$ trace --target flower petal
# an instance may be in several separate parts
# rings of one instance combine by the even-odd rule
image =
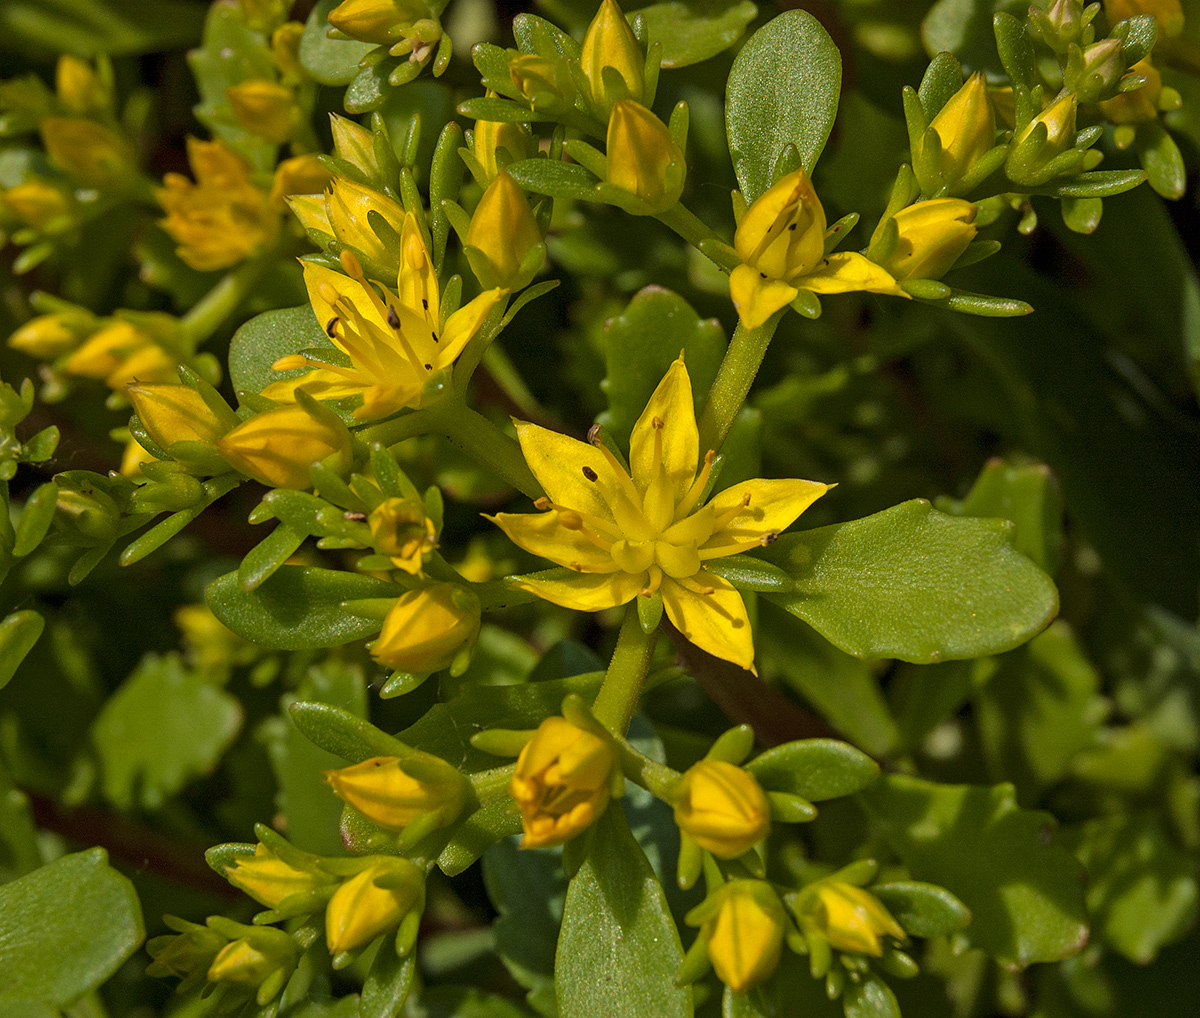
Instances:
[[[502,293],[501,289],[491,289],[475,297],[472,301],[449,316],[438,344],[434,362],[435,368],[447,367],[456,359],[466,345],[479,329],[484,320],[499,300]]]
[[[804,287],[816,293],[841,293],[855,291],[863,291],[908,297],[896,281],[885,269],[856,252],[831,254],[814,271],[803,277],[801,281]]]
[[[758,545],[766,534],[777,534],[785,529],[814,502],[833,486],[813,481],[794,479],[755,479],[739,483],[717,494],[709,503],[718,517],[737,506],[747,494],[751,499],[743,511],[714,533],[700,548],[701,558],[707,559],[736,553]]]
[[[630,464],[632,476],[639,491],[644,494],[655,473],[655,458],[658,439],[655,419],[661,421],[662,462],[676,503],[683,497],[695,478],[699,454],[699,443],[691,383],[684,361],[682,357],[674,361],[650,398],[644,410],[632,430],[630,444]]]
[[[606,456],[596,447],[542,427],[522,422],[516,422],[517,437],[528,466],[552,502],[612,522],[614,518],[604,495],[605,491],[614,491],[629,483],[627,479],[620,478]],[[585,468],[597,479],[590,480]]]
[[[329,322],[339,314],[333,307],[333,302],[327,299],[331,295],[326,288],[331,288],[334,294],[348,298],[361,317],[386,333],[391,331],[385,320],[378,314],[373,301],[364,284],[353,278],[313,262],[302,262],[304,280],[315,316],[322,327],[329,331]],[[331,334],[331,338],[336,345],[344,349],[337,335]]]
[[[780,280],[767,277],[744,263],[733,269],[730,275],[730,294],[742,323],[747,328],[759,328],[775,313],[789,304],[798,294],[798,289]],[[812,276],[804,277],[805,286]]]
[[[544,513],[530,514],[501,513],[487,518],[499,526],[513,542],[525,550],[548,559],[559,565],[590,573],[609,573],[618,571],[619,567],[610,554],[588,540],[578,531],[562,525],[557,511],[552,510]]]
[[[540,579],[535,576],[523,577],[518,581],[517,586],[555,604],[572,609],[586,611],[597,611],[627,603],[633,599],[645,585],[646,575],[619,572],[610,574],[582,573],[560,579]]]
[[[302,375],[273,382],[262,391],[262,395],[278,402],[295,403],[295,390],[300,389],[319,400],[333,400],[361,394],[370,383],[365,377],[360,381],[350,379],[339,373],[326,369],[314,369]]]
[[[439,324],[440,308],[437,278],[415,215],[409,211],[405,214],[401,232],[401,251],[402,257],[397,282],[397,292],[399,301],[416,315],[426,320],[435,331]]]
[[[700,593],[671,578],[664,578],[661,588],[665,610],[670,621],[687,639],[706,652],[755,673],[752,633],[745,605],[739,592],[724,579],[700,571],[691,581],[712,588],[712,593]]]

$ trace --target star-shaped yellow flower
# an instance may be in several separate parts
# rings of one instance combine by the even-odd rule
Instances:
[[[316,368],[302,376],[273,383],[262,393],[269,398],[289,402],[298,388],[323,401],[361,395],[363,402],[353,415],[362,421],[383,418],[405,407],[419,407],[426,382],[433,373],[450,367],[500,299],[501,289],[487,290],[441,322],[438,281],[414,214],[407,213],[401,231],[402,258],[395,295],[383,285],[367,280],[356,256],[344,250],[341,260],[346,276],[314,263],[304,263],[304,277],[312,308],[336,347],[350,358],[350,366],[323,363],[300,353],[282,358],[272,366],[277,370],[289,370],[312,364]]]
[[[888,272],[856,251],[824,255],[827,224],[824,209],[804,169],[786,175],[755,200],[738,225],[733,245],[742,261],[730,274],[731,297],[745,328],[757,328],[792,301],[805,289],[817,294],[862,291],[907,296]]]
[[[547,496],[534,504],[548,511],[538,514],[499,514],[492,518],[517,545],[578,573],[561,579],[535,576],[523,577],[520,587],[557,604],[584,611],[599,611],[660,591],[668,618],[689,640],[710,653],[753,671],[754,653],[751,630],[741,595],[729,582],[706,571],[704,562],[767,544],[831,486],[815,482],[787,479],[746,481],[726,489],[701,506],[715,455],[710,449],[701,460],[690,378],[681,357],[670,367],[632,430],[629,473],[601,443],[588,444],[531,424],[517,423],[518,438],[525,458]]]

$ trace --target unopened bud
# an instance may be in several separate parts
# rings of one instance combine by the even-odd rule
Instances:
[[[350,458],[350,436],[344,424],[326,417],[318,419],[301,406],[284,406],[257,414],[231,430],[215,443],[219,453],[234,468],[268,486],[303,490],[311,487],[310,470],[312,465],[336,454],[345,462]]]
[[[41,121],[39,127],[44,146],[53,161],[67,173],[86,184],[97,186],[111,186],[122,181],[136,165],[132,148],[125,140],[108,128],[93,121],[79,118],[47,117]]]
[[[1114,38],[1108,38],[1089,46],[1081,52],[1075,49],[1069,58],[1065,78],[1068,87],[1074,91],[1078,102],[1093,102],[1113,95],[1121,78],[1126,70],[1122,40]]]
[[[296,128],[298,112],[292,90],[280,84],[267,80],[248,80],[227,88],[225,94],[236,119],[243,128],[273,144],[282,144],[291,138]]]
[[[621,101],[614,105],[608,126],[606,146],[606,177],[608,182],[636,199],[626,210],[638,214],[650,214],[662,212],[676,204],[682,193],[686,171],[684,155],[666,125],[647,108],[634,101]]]
[[[698,762],[684,773],[673,798],[675,823],[702,847],[720,858],[731,859],[750,851],[770,830],[769,807],[765,794],[753,776],[742,768],[721,760],[706,759]]]
[[[195,388],[180,384],[151,384],[133,383],[125,387],[125,393],[146,432],[162,450],[168,450],[172,444],[182,441],[214,443],[238,421],[232,411],[223,419],[216,414]]]
[[[592,102],[602,120],[607,119],[615,103],[622,100],[632,100],[642,104],[646,99],[644,67],[646,57],[616,0],[603,0],[585,35],[580,60],[582,71],[588,82]]]
[[[329,901],[326,912],[326,938],[329,951],[334,956],[362,947],[378,937],[395,930],[411,912],[420,913],[424,907],[424,876],[419,868],[407,859],[387,856],[374,858],[356,875],[344,881]]]
[[[507,172],[500,171],[485,192],[472,217],[465,241],[466,252],[473,271],[484,288],[520,289],[528,284],[542,264],[545,249],[543,239],[525,195]]]
[[[451,666],[474,645],[480,627],[480,606],[477,598],[465,588],[452,583],[437,583],[400,596],[386,617],[380,634],[370,649],[371,656],[383,665],[404,672],[418,674],[431,673]]]

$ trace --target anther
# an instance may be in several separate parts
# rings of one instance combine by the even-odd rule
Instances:
[[[433,370],[433,366],[429,363],[425,363],[424,366],[425,369],[431,371]]]
[[[582,470],[583,476],[588,480],[595,483],[598,479],[597,472],[589,466],[583,465]]]
[[[778,534],[774,532],[768,532],[761,537],[759,543],[764,547],[770,546],[772,544],[778,539]]]
[[[664,427],[664,423],[660,417],[654,416],[651,423],[653,428],[657,430],[662,430]]]
[[[353,278],[360,279],[364,274],[361,263],[355,254],[348,249],[343,249],[339,257],[340,263],[347,274]]]
[[[573,511],[560,509],[558,512],[558,522],[567,529],[572,530],[581,530],[583,527],[583,521],[579,514]]]
[[[427,298],[422,297],[422,305],[424,310],[427,311],[429,310],[429,302]]]
[[[400,319],[393,304],[389,304],[387,310],[387,324],[394,330],[400,329]]]
[[[364,521],[368,518],[365,513],[352,511],[345,511],[343,514],[343,518],[348,521],[357,522]]]
[[[797,229],[798,224],[794,222],[788,226],[789,231],[793,231]]]
[[[326,333],[331,339],[335,338],[335,328],[339,321],[338,316],[332,316],[328,322],[325,328]]]
[[[339,301],[340,297],[338,291],[330,284],[326,282],[322,282],[317,286],[318,294],[322,300],[331,305],[335,305]]]
[[[583,568],[582,563],[572,560],[569,565],[573,570],[581,572]]]
[[[534,501],[534,507],[540,510],[548,510],[551,506],[549,498],[542,496]]]
[[[600,444],[599,442],[600,424],[594,424],[589,429],[587,433],[587,440],[589,444],[596,445]]]

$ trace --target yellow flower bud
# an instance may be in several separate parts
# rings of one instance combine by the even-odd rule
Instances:
[[[1043,162],[1048,160],[1070,148],[1074,141],[1076,130],[1077,99],[1073,94],[1066,94],[1055,100],[1033,119],[1014,141],[1014,146],[1018,145],[1029,137],[1038,124],[1044,124],[1047,129],[1047,139],[1039,154]]]
[[[782,904],[769,884],[759,880],[734,880],[723,885],[686,917],[690,925],[699,925],[709,958],[718,977],[735,992],[742,993],[758,985],[770,976],[778,965],[785,929],[785,914]]]
[[[8,339],[8,346],[40,359],[52,359],[74,348],[79,342],[94,326],[94,320],[90,315],[68,311],[38,316],[18,328]]]
[[[417,674],[429,673],[449,667],[462,652],[474,644],[480,626],[480,607],[477,599],[466,589],[450,583],[437,583],[402,595],[388,613],[379,636],[370,649],[371,656],[381,664],[399,671]]]
[[[217,954],[208,971],[209,981],[257,989],[274,975],[282,987],[280,974],[293,970],[299,956],[299,947],[293,938],[280,929],[264,927],[229,943]]]
[[[106,127],[93,121],[80,118],[48,117],[41,120],[39,127],[43,143],[52,160],[70,175],[89,185],[108,186],[117,183],[135,167],[134,152],[125,140]]]
[[[153,344],[150,337],[128,321],[118,319],[95,332],[67,359],[61,368],[68,374],[103,380],[118,370],[131,355]]]
[[[179,360],[156,343],[150,342],[131,354],[117,365],[104,379],[106,386],[115,391],[121,391],[132,382],[168,382],[177,376]]]
[[[817,268],[823,256],[826,217],[821,203],[805,171],[801,169],[781,178],[750,206],[735,232],[735,248],[743,263],[764,276],[793,285]]]
[[[544,720],[519,755],[509,789],[521,812],[524,831],[523,848],[547,847],[563,843],[585,830],[603,814],[611,798],[616,755],[610,739],[579,727],[564,717],[556,716]]]
[[[400,498],[388,498],[370,513],[367,520],[377,549],[390,557],[395,566],[411,574],[420,573],[425,555],[436,546],[437,533],[433,521],[428,518],[422,503]]]
[[[185,441],[215,443],[237,419],[230,410],[230,420],[221,420],[193,387],[180,384],[136,384],[127,385],[125,392],[144,429],[159,447],[166,451],[174,442]]]
[[[144,449],[137,440],[131,438],[125,445],[119,469],[121,475],[130,479],[137,479],[143,477],[142,464],[156,461],[156,457]]]
[[[1167,37],[1171,37],[1179,34],[1183,27],[1185,18],[1181,0],[1104,0],[1105,11],[1109,21],[1113,25],[1139,15],[1150,15],[1156,18],[1161,29]]]
[[[896,280],[915,279],[937,280],[948,271],[975,238],[977,231],[973,223],[978,210],[974,204],[955,198],[942,198],[917,203],[898,212],[893,218],[898,230],[899,238],[892,253],[879,262]]]
[[[59,99],[67,106],[76,112],[81,113],[105,109],[111,101],[111,93],[108,87],[99,77],[87,62],[71,55],[63,55],[59,57],[56,72],[56,88]]]
[[[185,921],[168,915],[165,919],[170,928],[177,931],[176,935],[168,935],[152,938],[145,946],[153,961],[146,971],[148,975],[156,977],[173,976],[184,980],[207,972],[219,951],[228,943],[227,938],[206,926]]]
[[[336,955],[364,946],[377,937],[395,930],[410,912],[423,910],[424,904],[424,878],[419,868],[406,859],[397,857],[378,857],[359,873],[342,883],[330,900],[326,912],[326,939],[330,954]]]
[[[275,170],[270,197],[271,204],[278,208],[284,208],[284,198],[293,195],[307,195],[318,194],[329,184],[332,175],[313,153],[282,160]]]
[[[802,890],[796,901],[795,911],[802,928],[818,931],[835,950],[878,957],[883,955],[883,937],[891,937],[898,941],[907,940],[905,932],[878,899],[863,888],[836,879],[824,879]]]
[[[398,236],[401,232],[405,216],[403,207],[386,195],[344,177],[334,177],[326,194],[326,211],[329,224],[338,240],[359,252],[370,260],[383,265],[394,265],[394,259],[369,224],[369,212],[374,211],[393,227]]]
[[[551,106],[558,100],[565,108],[574,102],[576,90],[568,69],[561,59],[554,59],[533,55],[522,55],[509,60],[510,76],[524,98],[532,104],[535,110],[546,104],[548,96]]]
[[[678,201],[683,189],[685,170],[684,155],[665,124],[647,108],[634,101],[620,101],[614,105],[607,129],[606,177],[610,184],[636,197],[643,208],[627,210],[649,214],[665,211]]]
[[[683,775],[674,800],[675,823],[702,847],[720,858],[731,859],[746,853],[766,836],[770,827],[768,800],[757,781],[748,771],[724,761],[705,759],[692,766]]]
[[[324,772],[328,783],[339,797],[372,822],[382,827],[399,831],[426,814],[439,812],[442,824],[452,822],[462,806],[463,777],[454,767],[437,758],[423,756],[417,760],[403,760],[393,757],[376,757],[348,767]]]
[[[497,150],[505,149],[514,162],[531,157],[534,149],[532,136],[525,125],[508,122],[476,121],[473,132],[471,150],[489,180],[495,178],[500,168],[497,159]]]
[[[318,194],[298,194],[286,196],[285,203],[305,230],[314,230],[332,237],[333,228],[329,221],[326,193]]]
[[[334,148],[334,155],[350,163],[368,175],[374,175],[378,169],[374,149],[374,133],[352,120],[332,113],[330,117]]]
[[[319,419],[311,415],[302,405],[280,407],[257,414],[231,430],[216,442],[218,452],[234,468],[268,486],[303,490],[311,487],[310,470],[312,464],[336,454],[348,462],[350,455],[350,436],[345,426],[328,418]]]
[[[269,32],[285,18],[288,10],[292,5],[293,0],[237,0],[244,18],[248,26],[258,32]]]
[[[265,80],[248,80],[227,88],[225,94],[235,117],[241,126],[252,133],[274,144],[281,144],[292,138],[297,122],[297,108],[292,90],[276,82]]]
[[[299,22],[291,21],[279,26],[272,34],[271,39],[272,55],[276,65],[285,78],[301,79],[305,74],[299,59],[299,49],[305,26]]]
[[[67,218],[75,205],[70,196],[59,188],[40,180],[31,180],[6,190],[0,198],[7,209],[27,225],[43,230]]]
[[[1121,93],[1112,98],[1099,103],[1099,108],[1105,118],[1110,122],[1117,125],[1142,123],[1156,120],[1159,112],[1158,104],[1162,91],[1162,78],[1160,73],[1146,57],[1130,69],[1146,77],[1146,83],[1136,90]]]
[[[980,157],[993,147],[996,135],[995,114],[989,98],[986,82],[982,72],[974,72],[933,118],[929,126],[938,136],[941,146],[940,168],[943,182],[951,185],[969,172]],[[919,163],[921,155],[919,150],[912,154]]]
[[[328,875],[296,868],[283,861],[276,853],[260,842],[256,846],[254,856],[239,856],[232,865],[226,868],[224,874],[229,882],[266,907],[276,909],[289,897],[314,891],[335,882]]]
[[[527,285],[540,266],[542,259],[533,257],[535,250],[542,249],[543,239],[525,195],[506,171],[500,171],[489,185],[472,216],[465,241],[469,263],[484,288],[518,289]]]
[[[615,103],[621,100],[631,99],[640,103],[645,100],[645,57],[631,28],[617,3],[612,0],[603,0],[584,38],[580,60],[582,71],[589,84],[592,102],[605,117],[610,114]]]
[[[417,0],[345,0],[328,14],[329,24],[352,38],[380,44],[387,44],[397,41],[414,21],[432,16],[428,5]]]

